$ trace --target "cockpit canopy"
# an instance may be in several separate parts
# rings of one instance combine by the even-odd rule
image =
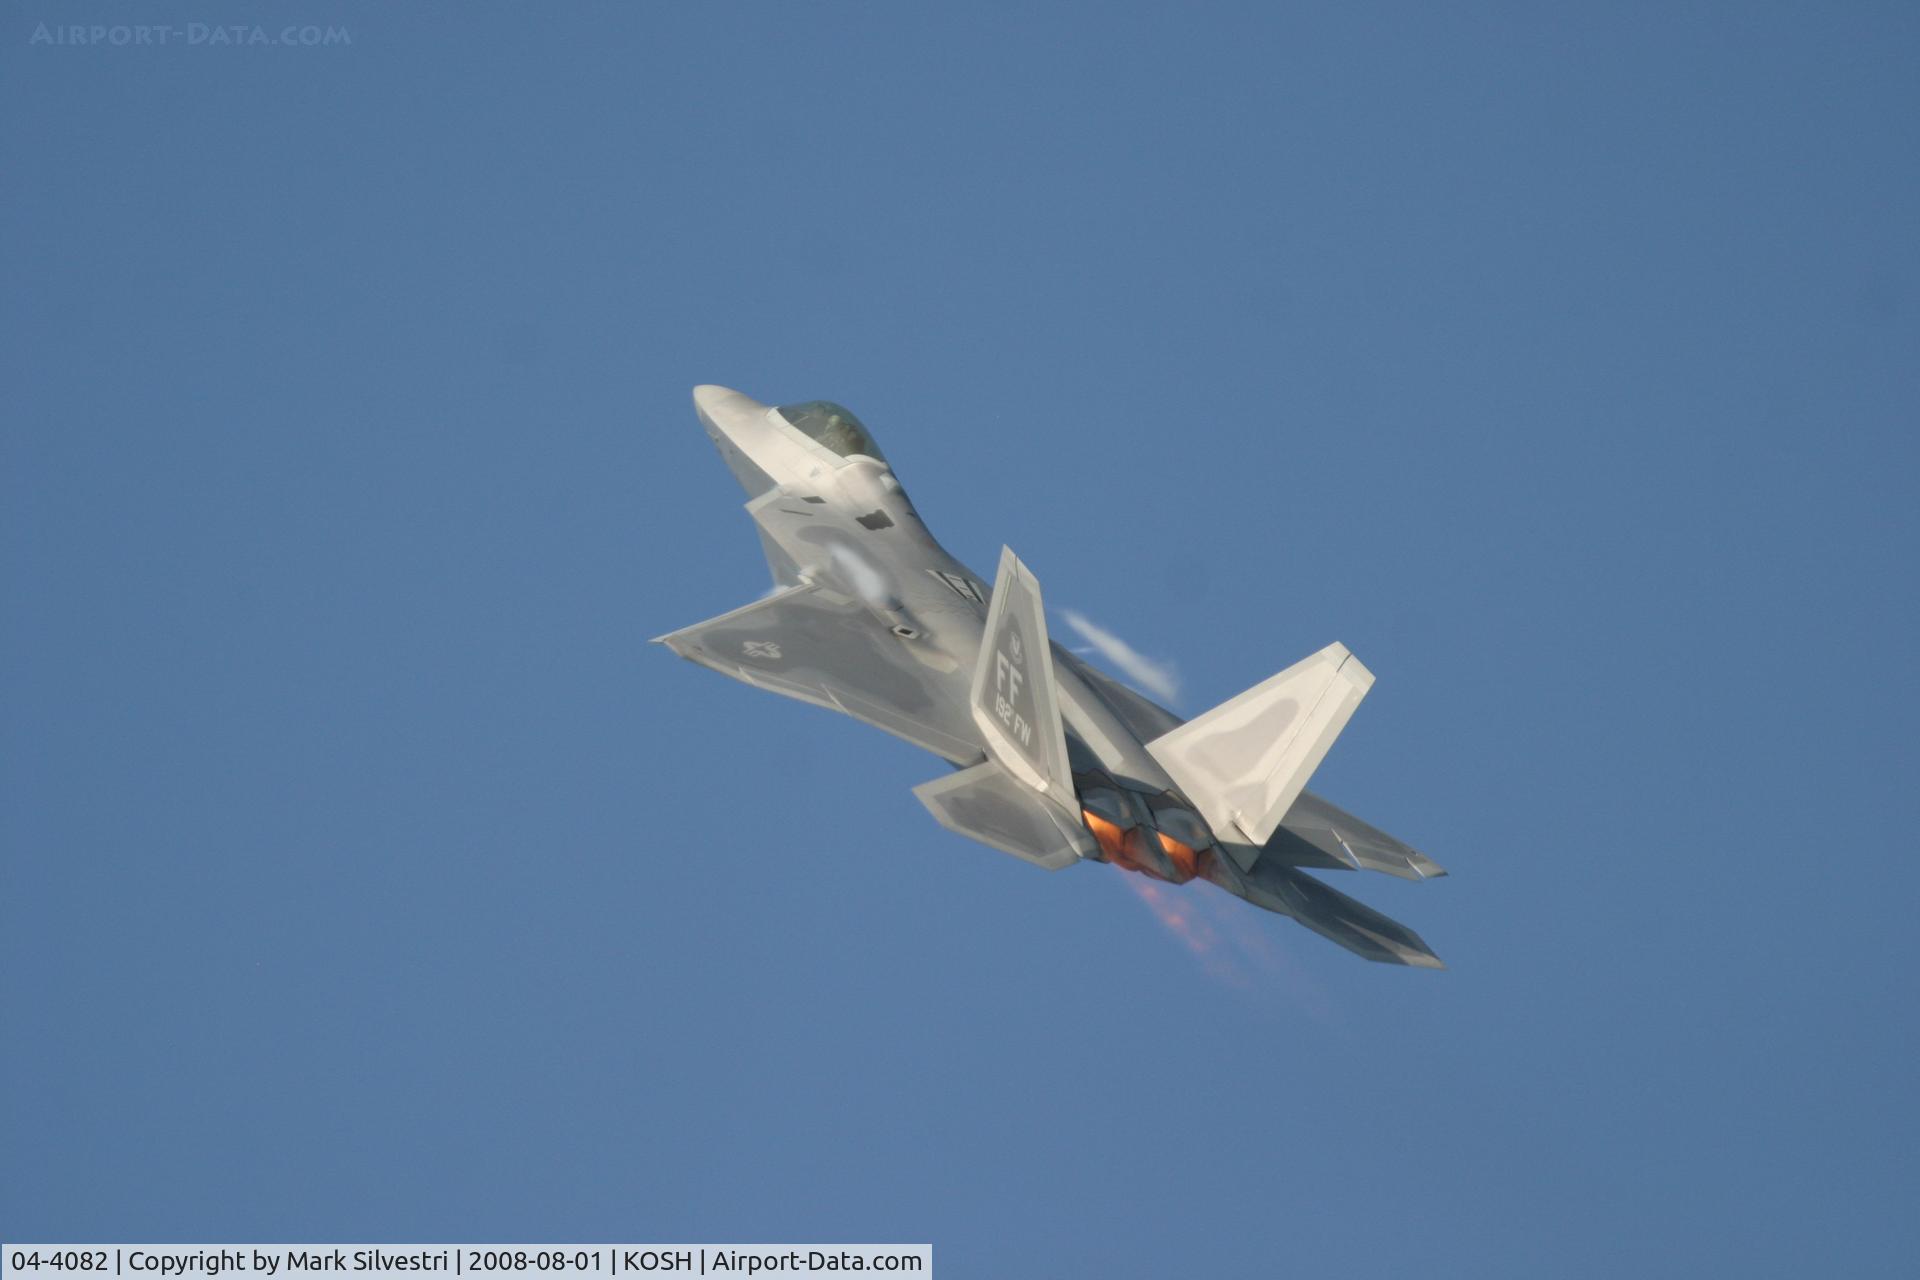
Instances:
[[[778,411],[787,422],[820,444],[842,457],[867,456],[884,462],[884,456],[866,428],[849,410],[835,403],[824,401],[810,401],[777,407]]]

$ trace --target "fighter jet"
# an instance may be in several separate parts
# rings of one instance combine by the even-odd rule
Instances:
[[[1418,881],[1446,874],[1433,860],[1304,788],[1375,678],[1353,654],[1336,642],[1191,721],[1181,718],[1050,641],[1038,581],[1010,549],[1003,549],[992,587],[943,549],[922,521],[870,432],[851,411],[825,400],[770,407],[733,390],[707,384],[692,392],[699,420],[742,487],[775,581],[770,594],[732,612],[658,638],[678,655],[747,684],[847,714],[941,757],[952,771],[913,789],[934,818],[951,830],[1051,871],[1094,860],[1175,885],[1200,880],[1287,917],[1370,960],[1431,968],[1445,967],[1415,932],[1329,887],[1306,870],[1371,870]]]

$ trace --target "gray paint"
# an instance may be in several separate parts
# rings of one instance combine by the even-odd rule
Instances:
[[[1306,875],[1300,868],[1369,869],[1417,880],[1445,874],[1431,858],[1299,788],[1346,718],[1312,713],[1318,693],[1296,694],[1297,677],[1337,645],[1190,723],[1049,642],[1038,581],[1006,550],[991,593],[929,534],[865,428],[841,407],[813,401],[787,415],[722,387],[700,387],[694,395],[701,422],[751,500],[747,505],[780,591],[733,612],[659,638],[683,657],[745,683],[842,712],[942,757],[958,770],[914,789],[934,817],[950,829],[1051,870],[1108,857],[1080,816],[1082,803],[1130,833],[1129,862],[1177,882],[1189,875],[1300,922],[1367,959],[1429,967],[1440,964],[1416,933]],[[1199,866],[1181,865],[1162,835],[1199,852]],[[1285,806],[1264,816],[1226,812],[1240,795],[1248,806]],[[1178,785],[1164,760],[1174,762],[1189,785]],[[1277,723],[1289,737],[1267,736]]]

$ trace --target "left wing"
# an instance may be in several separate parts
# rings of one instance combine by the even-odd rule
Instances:
[[[918,648],[892,634],[861,602],[814,583],[789,586],[753,604],[656,639],[683,657],[748,684],[845,713],[960,765],[981,760],[985,746],[968,710],[969,672],[919,656]]]

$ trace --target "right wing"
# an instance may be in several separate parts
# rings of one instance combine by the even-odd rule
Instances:
[[[1298,866],[1325,866],[1378,871],[1406,879],[1423,880],[1447,875],[1445,869],[1428,856],[1310,792],[1303,792],[1263,849],[1262,856]]]
[[[861,602],[816,584],[798,584],[726,614],[656,639],[682,657],[748,684],[848,714],[960,765],[980,760],[985,746],[967,710],[966,673],[921,662],[912,646],[892,634]]]

